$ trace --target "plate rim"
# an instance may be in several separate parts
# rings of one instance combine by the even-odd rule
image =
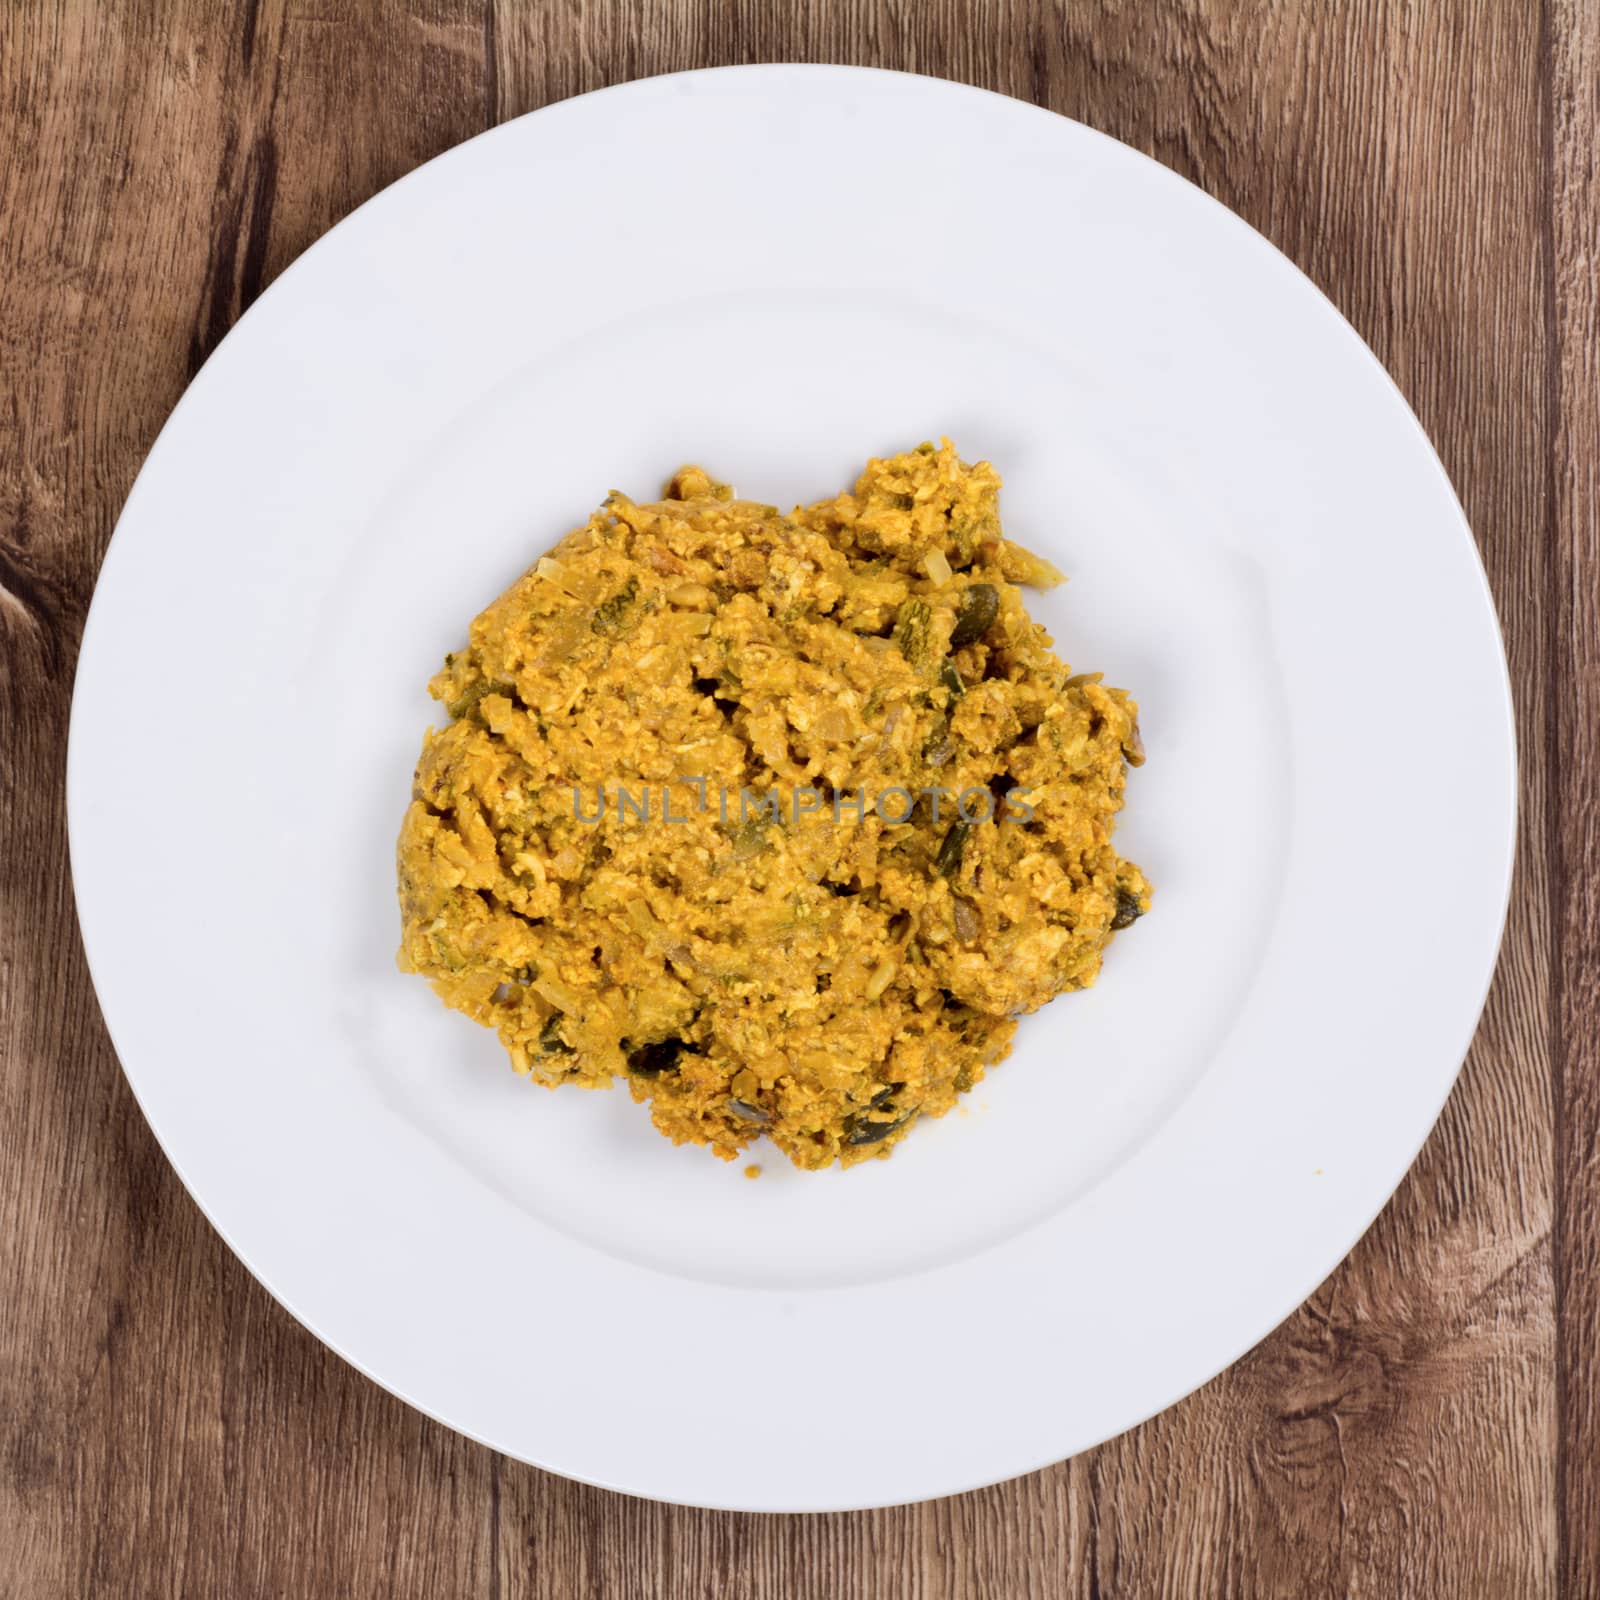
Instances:
[[[1499,874],[1497,935],[1468,1029],[1430,1116],[1404,1166],[1335,1257],[1299,1275],[1310,1280],[1247,1344],[1198,1379],[1097,1441],[1102,1443],[1156,1416],[1233,1365],[1306,1301],[1349,1255],[1398,1191],[1434,1130],[1478,1030],[1499,963],[1509,911],[1521,824],[1519,742],[1505,636],[1480,548],[1461,502],[1433,443],[1398,383],[1347,317],[1311,277],[1257,228],[1193,181],[1135,147],[1082,122],[1025,100],[954,79],[882,68],[836,64],[775,62],[711,67],[632,78],[551,103],[486,129],[414,167],[349,211],[290,262],[240,316],[193,375],[155,437],[130,488],[105,549],[85,619],[75,663],[65,773],[69,866],[86,962],[98,996],[106,952],[95,953],[94,939],[84,918],[76,863],[84,824],[81,778],[85,732],[79,713],[85,663],[95,663],[96,619],[107,615],[100,578],[139,499],[139,491],[165,443],[170,448],[175,429],[225,344],[325,243],[369,207],[413,180],[417,174],[504,135],[506,131],[581,101],[627,94],[671,80],[706,80],[763,75],[909,80],[1035,112],[1041,118],[1058,119],[1116,149],[1118,160],[1130,154],[1205,201],[1208,208],[1253,237],[1250,248],[1275,260],[1278,272],[1286,268],[1322,304],[1319,319],[1341,329],[1343,339],[1360,350],[1368,367],[1378,373],[1408,420],[1413,446],[1419,443],[1451,507],[1456,533],[1465,541],[1481,595],[1498,638],[1497,702],[1507,749],[1507,828]],[[1023,1476],[1067,1458],[1049,1454],[1002,1476],[983,1475],[903,1499],[847,1500],[796,1507],[763,1502],[759,1495],[746,1502],[688,1497],[679,1499],[542,1461],[522,1447],[501,1443],[434,1410],[373,1369],[298,1309],[213,1215],[145,1103],[133,1073],[128,1068],[111,1017],[101,1010],[124,1080],[158,1144],[194,1204],[252,1277],[321,1343],[369,1379],[432,1420],[491,1449],[583,1483],[667,1503],[725,1510],[817,1513],[894,1506],[968,1492]],[[1095,1445],[1075,1445],[1073,1454]]]

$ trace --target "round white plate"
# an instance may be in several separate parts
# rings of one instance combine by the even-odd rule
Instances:
[[[87,950],[106,1019],[141,1107],[199,1205],[263,1284],[330,1346],[413,1405],[496,1448],[579,1479],[673,1501],[759,1509],[857,1508],[966,1490],[1067,1457],[1163,1408],[1243,1353],[1318,1285],[1388,1198],[1436,1118],[1472,1034],[1500,941],[1514,833],[1513,732],[1498,625],[1469,530],[1425,436],[1373,356],[1303,276],[1238,219],[1163,168],[1103,136],[1021,103],[935,80],[839,68],[755,67],[654,79],[573,100],[491,131],[415,172],[342,222],[261,298],[195,379],[141,472],[100,575],[77,678],[68,775],[73,871]],[[510,1073],[498,1044],[397,971],[393,846],[423,728],[439,716],[423,686],[478,609],[613,487],[648,496],[682,460],[698,460],[755,497],[786,504],[845,488],[865,458],[944,433],[1003,472],[1006,529],[1073,577],[1036,604],[1065,658],[1137,693],[1148,748],[1118,838],[1158,885],[1154,912],[1115,943],[1099,985],[1023,1021],[1016,1052],[956,1114],[920,1129],[888,1162],[812,1176],[765,1158],[762,1178],[661,1140],[626,1094],[542,1093]]]

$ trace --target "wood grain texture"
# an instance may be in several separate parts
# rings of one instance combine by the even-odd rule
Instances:
[[[1600,527],[1599,295],[1600,18],[1591,0],[1298,4],[858,0],[790,9],[737,0],[244,4],[7,0],[0,31],[0,1599],[90,1595],[909,1596],[922,1600],[1249,1596],[1600,1597]],[[98,559],[139,462],[193,370],[257,293],[327,226],[397,175],[488,124],[572,93],[655,71],[773,58],[856,61],[960,77],[1071,114],[1152,154],[1239,211],[1310,273],[1382,357],[1433,437],[1477,532],[1506,627],[1521,734],[1523,829],[1506,951],[1459,1088],[1410,1176],[1354,1254],[1291,1320],[1215,1382],[1138,1430],[1068,1463],[975,1495],[887,1512],[802,1519],[702,1513],[627,1500],[510,1463],[416,1416],[323,1350],[260,1291],[210,1231],[165,1164],[124,1086],[90,991],[70,905],[61,787],[70,677]]]
[[[1552,614],[1547,644],[1554,695],[1548,729],[1553,808],[1546,843],[1555,871],[1554,932],[1557,957],[1552,1012],[1559,1050],[1555,1097],[1555,1169],[1559,1199],[1555,1228],[1558,1335],[1558,1402],[1563,1422],[1558,1459],[1564,1590],[1574,1600],[1600,1598],[1600,873],[1600,797],[1596,794],[1600,763],[1600,10],[1587,0],[1560,0],[1550,9],[1544,41],[1549,184],[1546,306],[1551,410],[1558,420],[1547,459],[1548,521],[1553,531]]]

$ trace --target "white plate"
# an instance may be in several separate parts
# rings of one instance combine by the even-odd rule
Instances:
[[[1513,732],[1498,626],[1468,528],[1424,435],[1372,355],[1303,276],[1238,219],[1160,166],[1085,128],[1014,101],[933,80],[836,68],[758,67],[655,79],[574,100],[492,131],[413,173],[341,224],[270,288],[196,378],[139,475],[99,580],[78,673],[68,774],[72,854],[84,938],[106,1018],[140,1105],[198,1203],[262,1283],[329,1345],[413,1405],[496,1448],[577,1478],[669,1500],[762,1510],[864,1507],[973,1488],[1078,1452],[1171,1403],[1245,1351],[1314,1289],[1382,1207],[1436,1118],[1472,1034],[1499,944],[1514,833]],[[803,1176],[768,1158],[763,1179],[659,1139],[626,1094],[539,1093],[508,1071],[498,1044],[397,972],[392,849],[429,703],[423,684],[479,608],[613,486],[644,496],[689,458],[780,504],[844,488],[864,459],[943,432],[1003,470],[1006,527],[1074,578],[1036,603],[1065,657],[1137,692],[1148,749],[1119,838],[1158,885],[1155,912],[1115,943],[1100,984],[1024,1022],[1016,1051],[960,1112],[919,1130],[886,1164]]]

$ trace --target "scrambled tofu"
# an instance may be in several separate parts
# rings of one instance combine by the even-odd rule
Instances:
[[[1055,569],[1002,537],[993,467],[963,463],[948,442],[869,464],[852,492],[784,515],[684,467],[652,504],[615,494],[472,622],[469,643],[429,685],[451,720],[426,736],[398,849],[404,969],[427,976],[446,1003],[497,1031],[517,1072],[544,1086],[626,1084],[664,1135],[731,1159],[764,1136],[804,1169],[886,1155],[919,1118],[941,1116],[1008,1052],[1018,1016],[1095,980],[1110,937],[1149,909],[1150,885],[1111,843],[1128,767],[1143,761],[1133,700],[1092,673],[1070,673],[1026,611],[1019,586],[1059,582]]]

